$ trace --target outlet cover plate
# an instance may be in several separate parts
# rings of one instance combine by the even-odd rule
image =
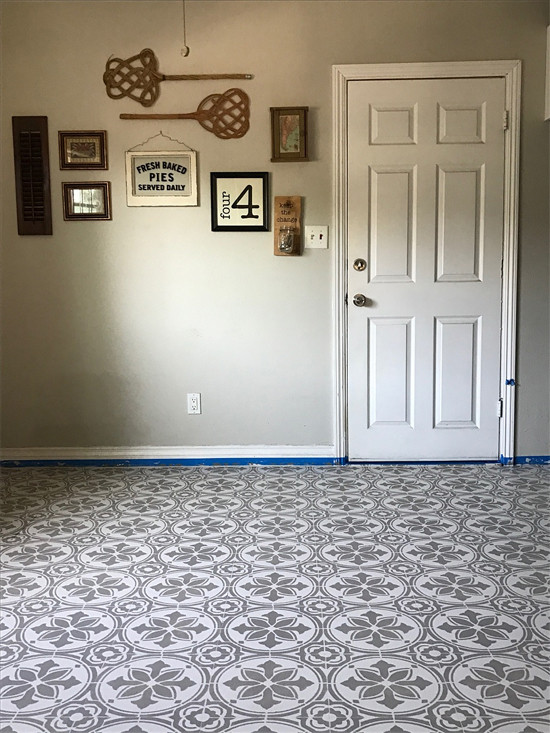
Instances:
[[[201,414],[201,393],[187,393],[187,411],[189,415],[196,414]]]

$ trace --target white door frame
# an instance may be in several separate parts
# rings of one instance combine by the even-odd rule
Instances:
[[[346,215],[348,203],[347,176],[347,122],[348,82],[359,80],[501,77],[505,80],[506,121],[504,183],[504,207],[501,328],[500,391],[502,406],[499,430],[499,454],[501,463],[513,463],[515,456],[515,380],[518,221],[520,99],[521,60],[503,60],[499,61],[448,62],[397,64],[354,64],[333,66],[332,82],[333,90],[333,180],[334,266],[335,280],[333,304],[336,342],[335,378],[336,382],[335,427],[335,446],[337,455],[342,461],[348,457],[347,414],[347,352],[346,348],[347,312],[345,301],[347,285],[347,222]]]

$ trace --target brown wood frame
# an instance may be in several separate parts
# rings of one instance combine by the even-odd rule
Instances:
[[[58,131],[59,153],[60,170],[104,170],[108,169],[107,145],[107,132],[104,130],[93,130],[89,131]],[[87,158],[85,154],[79,158],[76,154],[72,158],[69,147],[72,142],[83,147],[88,143],[95,145],[96,154]]]
[[[270,107],[271,119],[271,132],[272,162],[293,162],[308,161],[308,113],[309,107]],[[285,150],[282,141],[282,137],[285,133],[284,128],[286,118],[297,118],[297,131],[294,132],[295,149]]]
[[[111,220],[111,193],[110,182],[62,182],[63,202],[63,215],[65,221],[88,221]],[[94,212],[85,213],[81,212],[75,212],[71,204],[71,192],[77,190],[87,191],[85,190],[100,189],[102,193],[103,208],[96,213]]]

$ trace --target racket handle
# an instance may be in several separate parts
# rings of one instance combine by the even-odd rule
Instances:
[[[164,75],[164,74],[160,76],[161,81],[168,80],[207,80],[230,79],[252,79],[254,75],[250,74],[200,74],[178,75]]]
[[[130,120],[161,119],[196,119],[196,113],[169,113],[161,114],[129,113],[124,113],[119,115],[120,119]]]

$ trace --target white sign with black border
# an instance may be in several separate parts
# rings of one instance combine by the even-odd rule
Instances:
[[[268,231],[269,224],[268,209],[268,172],[211,172],[211,225],[212,231]]]

